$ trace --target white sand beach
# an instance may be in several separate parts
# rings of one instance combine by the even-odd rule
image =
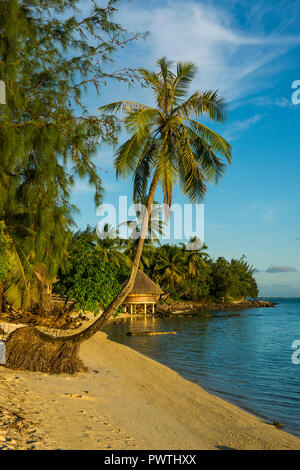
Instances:
[[[172,370],[127,347],[108,340],[104,333],[98,333],[81,347],[81,357],[90,370],[76,376],[56,376],[39,373],[12,371],[0,366],[0,449],[109,449],[113,450],[132,449],[174,450],[179,449],[300,449],[300,440],[227,402],[206,392],[199,386],[186,380]]]

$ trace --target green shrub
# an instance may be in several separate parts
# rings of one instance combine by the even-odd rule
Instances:
[[[59,281],[55,286],[55,292],[74,301],[77,308],[87,311],[92,311],[97,315],[100,309],[105,310],[120,291],[121,287],[117,279],[117,273],[118,269],[113,263],[105,262],[102,256],[92,248],[93,247],[87,239],[85,238],[74,241],[69,257],[64,268],[59,271]]]

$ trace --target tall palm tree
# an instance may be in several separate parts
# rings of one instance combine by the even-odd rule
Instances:
[[[128,101],[113,102],[98,109],[105,115],[125,112],[124,126],[129,135],[128,140],[117,150],[114,162],[117,177],[133,176],[133,201],[141,201],[147,199],[147,208],[141,228],[139,241],[132,267],[131,275],[127,284],[101,317],[87,330],[76,336],[81,339],[85,339],[93,335],[115,311],[132,289],[138,269],[148,228],[148,222],[157,186],[162,185],[165,205],[171,206],[174,187],[179,184],[181,190],[193,203],[202,200],[206,194],[207,182],[216,183],[225,170],[226,162],[231,164],[231,146],[226,140],[199,120],[206,114],[213,122],[222,123],[227,119],[224,99],[218,95],[217,91],[194,92],[191,96],[186,97],[189,86],[197,71],[195,64],[187,62],[177,64],[176,73],[172,69],[173,64],[164,57],[157,61],[158,72],[139,69],[140,76],[152,90],[156,101],[156,107]]]
[[[115,311],[132,289],[138,269],[148,228],[148,222],[157,186],[161,184],[165,203],[171,207],[174,187],[179,184],[181,191],[194,203],[204,198],[208,181],[214,184],[223,173],[227,162],[231,164],[231,146],[226,140],[199,120],[206,114],[212,121],[223,123],[227,120],[225,101],[219,96],[217,91],[195,92],[190,96],[186,97],[189,86],[197,71],[195,64],[187,62],[177,64],[176,73],[172,69],[173,63],[162,57],[157,63],[158,72],[139,69],[140,76],[152,90],[156,101],[156,107],[128,101],[113,102],[98,109],[105,115],[124,112],[124,126],[129,135],[128,140],[117,150],[114,163],[117,177],[133,176],[133,201],[147,200],[147,208],[141,228],[139,240],[129,282],[100,318],[87,330],[76,336],[84,340],[94,334]]]
[[[147,208],[141,229],[141,234],[135,256],[129,281],[99,319],[86,329],[70,337],[59,338],[65,355],[72,340],[75,348],[83,341],[93,336],[117,309],[132,289],[139,266],[148,227],[148,221],[157,186],[161,184],[165,204],[171,206],[174,187],[178,184],[183,194],[187,195],[191,202],[196,202],[204,198],[208,181],[214,183],[223,174],[226,162],[231,163],[231,146],[227,141],[199,120],[206,114],[212,121],[221,123],[226,121],[226,110],[224,100],[219,96],[217,91],[195,92],[187,98],[188,88],[196,73],[196,66],[191,62],[178,63],[175,71],[171,70],[173,63],[162,57],[157,63],[158,71],[139,70],[140,76],[152,90],[156,101],[156,107],[125,101],[115,102],[99,108],[102,114],[114,114],[125,111],[124,126],[129,134],[128,140],[118,149],[114,163],[117,177],[133,176],[133,200],[140,201],[147,197]],[[41,340],[47,340],[45,335],[39,334]],[[53,342],[53,337],[47,341]],[[48,361],[45,367],[49,368]],[[64,370],[62,365],[59,370]]]

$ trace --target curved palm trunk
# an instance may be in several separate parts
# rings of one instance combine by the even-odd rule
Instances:
[[[85,341],[94,335],[103,325],[116,311],[130,292],[132,290],[139,267],[141,257],[147,232],[149,217],[151,210],[158,181],[158,177],[155,173],[149,191],[147,210],[142,225],[140,236],[130,277],[128,282],[126,285],[101,316],[90,326],[83,331],[69,337],[63,339],[82,342]]]
[[[132,290],[138,270],[148,226],[148,222],[158,181],[158,175],[155,173],[150,187],[146,211],[142,225],[140,237],[135,256],[130,277],[127,284],[98,319],[91,325],[84,330],[73,335],[62,337],[54,337],[42,332],[34,327],[27,327],[18,329],[10,335],[7,341],[7,352],[6,365],[10,368],[55,373],[75,373],[86,369],[79,358],[79,350],[80,344],[92,337],[117,310],[127,296]]]

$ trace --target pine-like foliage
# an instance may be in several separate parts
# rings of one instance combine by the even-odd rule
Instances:
[[[93,85],[98,93],[109,79],[132,81],[135,75],[131,70],[113,71],[111,64],[113,53],[139,36],[128,36],[125,30],[112,19],[118,1],[110,0],[100,7],[100,2],[87,0],[84,4],[84,12],[79,9],[82,2],[75,0],[0,0],[0,79],[6,83],[7,105],[0,107],[0,220],[5,222],[6,235],[13,245],[15,254],[23,266],[42,263],[46,266],[48,279],[53,279],[63,256],[75,208],[70,203],[70,190],[76,178],[87,178],[95,190],[95,201],[99,202],[102,191],[101,180],[92,159],[100,142],[115,142],[118,125],[113,117],[98,117],[90,115],[84,104],[85,92]],[[30,285],[26,281],[25,268],[18,276],[12,275],[8,288],[13,287],[14,296],[18,287],[17,277],[24,279],[18,286],[30,292]],[[30,295],[25,297],[27,305],[30,300]]]

